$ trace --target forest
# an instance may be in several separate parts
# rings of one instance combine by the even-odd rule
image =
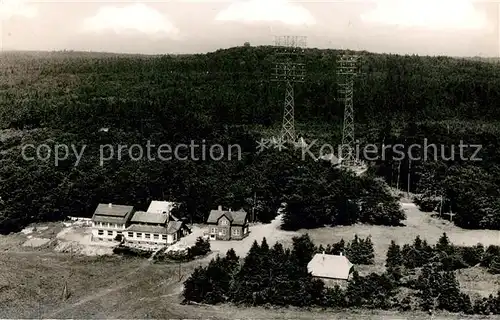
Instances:
[[[308,268],[308,263],[316,253],[323,252],[324,247],[316,247],[307,234],[293,238],[292,248],[285,249],[279,241],[271,248],[264,237],[260,245],[255,241],[248,254],[240,260],[232,248],[223,257],[218,256],[205,267],[198,267],[184,283],[183,295],[186,303],[192,302],[214,304],[228,302],[244,305],[265,305],[332,308],[336,309],[359,308],[407,311],[414,310],[443,310],[468,314],[495,315],[500,314],[500,292],[473,301],[469,295],[462,291],[453,271],[479,263],[483,266],[494,263],[497,267],[491,268],[489,272],[496,273],[500,272],[497,268],[500,261],[500,247],[490,246],[486,251],[479,245],[475,247],[456,247],[449,242],[445,233],[434,247],[417,237],[413,244],[405,244],[402,249],[394,241],[387,251],[386,270],[383,274],[372,273],[362,277],[356,268],[356,264],[369,264],[373,256],[373,245],[368,239],[361,241],[356,237],[346,248],[350,259],[358,259],[353,267],[349,281],[342,285],[326,286],[322,280],[313,277]],[[331,245],[333,253],[345,246],[341,243]],[[462,265],[449,263],[451,261],[461,261]]]
[[[142,210],[151,199],[164,199],[181,203],[178,215],[192,222],[201,222],[216,205],[254,210],[256,219],[264,222],[272,219],[283,202],[287,203],[284,222],[287,229],[357,223],[397,225],[405,218],[387,186],[418,194],[417,203],[423,210],[455,214],[452,221],[461,227],[500,229],[498,122],[500,115],[496,104],[500,97],[500,76],[498,63],[443,57],[407,56],[358,52],[363,58],[355,85],[355,107],[356,137],[361,145],[373,144],[378,145],[422,143],[425,138],[430,143],[444,146],[447,156],[438,159],[416,160],[394,160],[387,154],[385,160],[369,161],[370,171],[363,177],[337,170],[325,162],[300,159],[300,150],[256,152],[256,141],[279,133],[283,109],[284,88],[270,81],[274,56],[272,47],[237,47],[205,54],[174,56],[169,55],[151,56],[64,52],[40,53],[2,52],[0,62],[0,160],[0,234],[15,231],[32,222],[62,219],[69,215],[91,216],[98,203],[131,204]],[[304,138],[334,145],[340,144],[343,110],[337,87],[336,62],[341,51],[308,49],[304,58],[307,68],[306,82],[296,86],[295,116],[298,132]],[[128,154],[99,165],[99,146],[107,144],[145,144],[149,141],[154,144],[199,142],[240,145],[243,153],[241,161],[134,161]],[[25,161],[20,150],[26,144],[54,146],[60,144],[86,146],[85,155],[76,167],[74,154],[56,166],[53,161]],[[481,145],[480,161],[466,161],[453,156],[460,142]]]

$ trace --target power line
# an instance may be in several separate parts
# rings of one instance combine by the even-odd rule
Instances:
[[[338,69],[340,93],[342,94],[341,100],[344,102],[344,116],[341,153],[342,160],[342,164],[348,166],[353,166],[355,163],[355,137],[354,114],[353,98],[354,92],[354,78],[358,72],[358,63],[360,56],[355,54],[344,53],[344,54],[340,56],[338,63]]]
[[[295,104],[294,97],[294,83],[304,82],[305,76],[305,64],[300,62],[301,57],[305,53],[305,49],[307,42],[307,38],[303,36],[275,36],[275,48],[276,60],[274,70],[271,81],[285,82],[284,110],[281,137],[281,141],[296,142],[296,136],[294,122],[294,108]]]

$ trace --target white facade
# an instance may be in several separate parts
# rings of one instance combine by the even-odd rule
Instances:
[[[176,234],[164,234],[150,233],[134,231],[124,231],[123,234],[127,245],[137,246],[154,247],[169,245],[177,241],[177,237]]]
[[[114,241],[114,240],[118,234],[122,234],[125,229],[125,224],[117,224],[102,222],[98,222],[92,221],[92,240],[95,241]]]

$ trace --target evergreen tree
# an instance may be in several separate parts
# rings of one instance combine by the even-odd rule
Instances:
[[[225,261],[228,271],[232,273],[236,270],[239,265],[239,258],[236,254],[233,248],[232,248],[228,250],[225,257]]]
[[[440,280],[438,303],[438,308],[452,312],[458,312],[462,310],[463,304],[463,299],[461,295],[458,282],[453,272],[445,272],[442,276]]]
[[[419,289],[419,296],[421,301],[420,303],[422,310],[426,311],[429,310],[433,310],[437,307],[436,300],[440,295],[441,275],[433,268],[429,265],[424,266],[420,275],[417,281],[417,289]]]
[[[204,268],[198,266],[186,281],[185,281],[184,285],[183,296],[186,301],[203,302],[209,289],[210,285],[205,272]]]
[[[349,244],[346,249],[346,255],[351,262],[355,264],[373,264],[374,260],[374,251],[373,244],[370,236],[365,239],[360,239],[356,234],[354,238]]]
[[[391,268],[398,267],[403,265],[403,260],[400,248],[401,247],[394,242],[396,241],[391,241],[391,243],[388,249],[386,261],[386,265],[385,263],[386,268]]]
[[[307,264],[311,261],[313,256],[315,252],[315,245],[311,240],[308,234],[306,234],[299,237],[295,237],[292,239],[293,243],[292,256],[297,262],[299,267],[307,267]]]
[[[333,308],[342,308],[346,306],[345,295],[344,290],[343,290],[337,285],[336,285],[332,288],[327,288],[325,292],[325,300],[324,304],[326,307]]]
[[[446,233],[443,233],[443,234],[438,241],[436,245],[436,249],[438,252],[442,252],[447,254],[449,255],[453,253],[453,246],[452,246]]]
[[[261,253],[259,244],[255,240],[247,255],[244,259],[243,265],[236,274],[234,283],[231,287],[231,296],[233,301],[239,303],[255,303],[256,297],[261,290],[262,276],[262,272],[260,254]]]

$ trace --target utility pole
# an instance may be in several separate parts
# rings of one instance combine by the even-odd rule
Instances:
[[[346,166],[351,166],[355,165],[356,161],[354,152],[355,148],[354,108],[353,105],[354,83],[354,78],[358,72],[358,65],[359,55],[353,54],[345,53],[340,56],[338,63],[338,84],[340,88],[340,92],[342,95],[341,99],[344,103],[344,113],[343,130],[341,152],[341,156],[342,160],[341,165]]]
[[[408,174],[407,183],[407,196],[409,200],[410,197],[410,187],[411,171],[411,160],[409,156]]]
[[[401,164],[401,160],[399,160],[398,169],[397,180],[396,185],[396,189],[398,192],[399,194],[399,186],[400,178]]]
[[[450,222],[454,221],[453,220],[453,218],[456,214],[450,211],[449,214],[450,218]]]
[[[307,38],[303,36],[275,36],[275,48],[276,60],[271,81],[280,82],[285,82],[285,90],[284,109],[281,136],[281,141],[292,142],[296,142],[296,135],[294,123],[294,83],[299,82],[304,82],[305,74],[305,64],[300,62],[300,59],[303,55],[307,42]]]
[[[254,191],[253,205],[252,208],[252,222],[255,222],[255,213],[256,197],[256,192]]]
[[[41,300],[41,275],[39,265],[39,259],[37,262],[37,267],[38,285],[37,295],[38,305],[38,318],[41,319],[42,319],[42,315]]]

